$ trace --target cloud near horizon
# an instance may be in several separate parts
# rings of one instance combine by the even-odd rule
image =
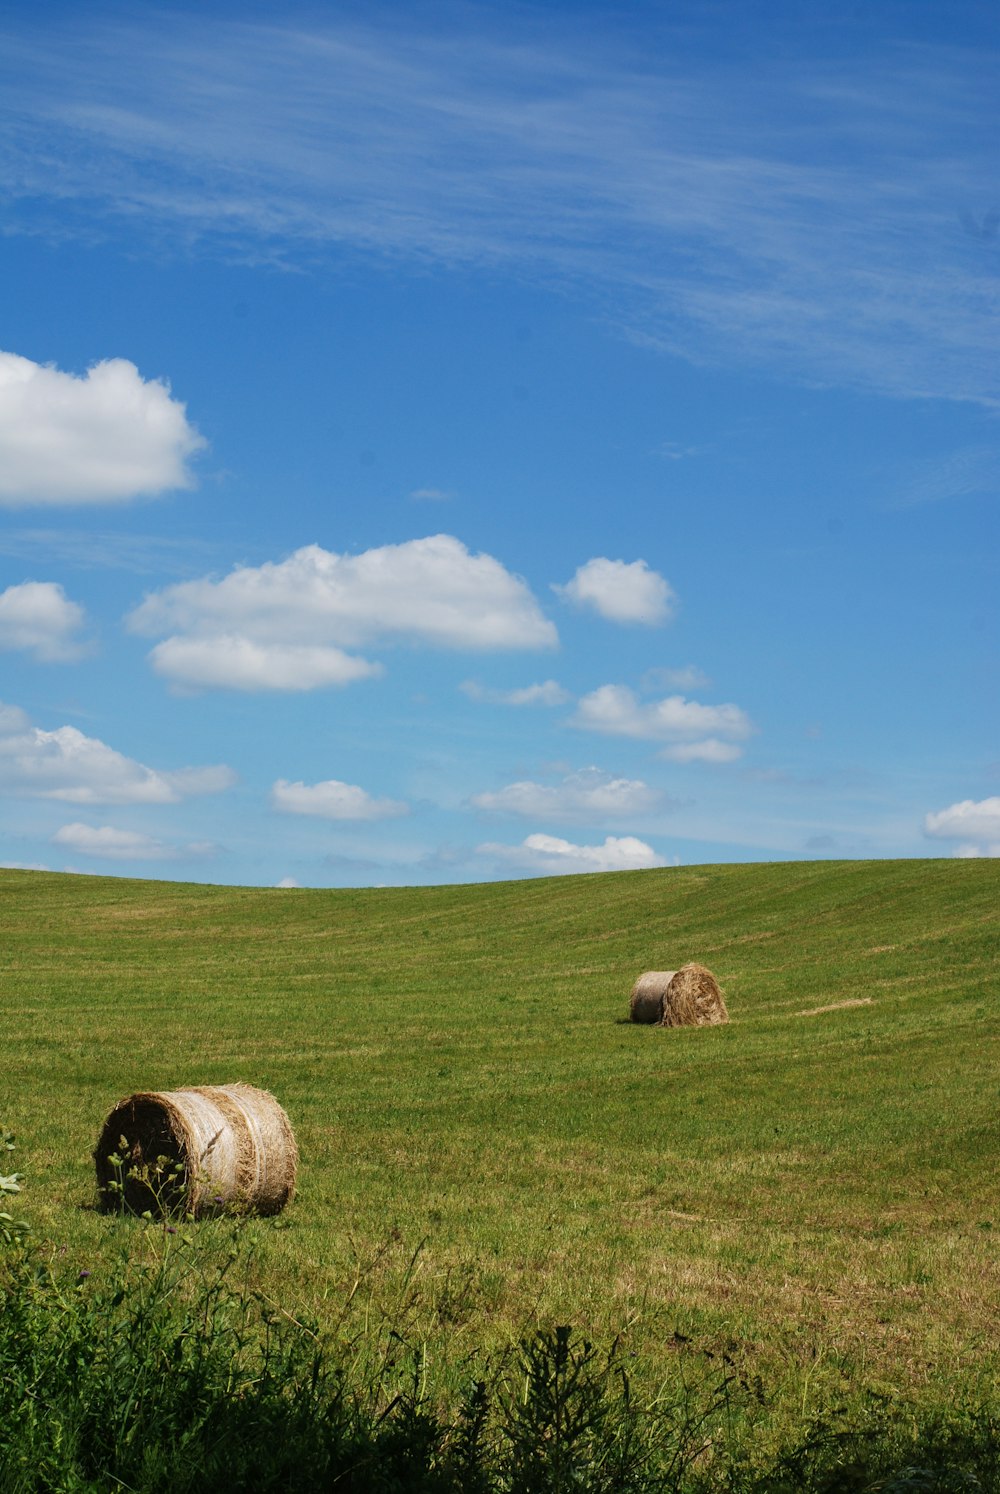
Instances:
[[[342,651],[367,644],[407,642],[454,650],[485,651],[553,648],[559,639],[555,627],[542,613],[527,584],[490,555],[471,552],[454,536],[440,534],[348,555],[328,551],[317,545],[302,547],[282,562],[236,568],[220,580],[210,577],[179,583],[150,594],[126,619],[130,630],[148,636],[170,634],[149,655],[155,671],[174,682],[189,687],[219,686],[247,690],[279,688],[305,690],[373,676],[382,666]]]
[[[116,860],[170,860],[185,857],[203,858],[212,855],[217,848],[207,841],[180,846],[162,842],[144,833],[106,825],[97,827],[78,822],[62,826],[51,838],[51,843],[85,856]]]
[[[68,724],[47,732],[31,724],[29,716],[19,708],[0,705],[0,792],[78,804],[105,805],[173,805],[188,797],[225,791],[236,782],[236,775],[225,765],[191,767],[170,771],[158,771],[119,753],[99,739],[91,738]]]
[[[558,784],[545,784],[528,780],[511,783],[500,790],[473,795],[469,802],[477,809],[538,819],[560,819],[590,824],[610,820],[615,822],[662,809],[665,805],[665,796],[642,781],[613,777],[594,766],[566,775]]]
[[[632,836],[618,837],[608,836],[601,845],[578,845],[551,835],[537,833],[528,836],[517,846],[488,842],[476,847],[476,855],[492,858],[495,862],[542,875],[555,875],[645,869],[666,866],[667,862],[646,843]]]
[[[962,857],[995,857],[1000,855],[1000,796],[993,796],[980,801],[966,800],[958,802],[940,811],[927,813],[924,822],[924,833],[930,837],[962,842],[953,851],[954,855]]]
[[[80,377],[8,352],[0,352],[0,506],[118,504],[194,485],[188,461],[208,444],[187,421],[185,405],[172,398],[168,385],[159,379],[143,380],[134,364],[121,357],[98,362]]]
[[[271,791],[271,805],[281,812],[312,816],[339,821],[373,821],[404,816],[410,813],[408,804],[385,797],[374,797],[361,787],[336,780],[327,780],[311,785],[279,779],[274,784]]]

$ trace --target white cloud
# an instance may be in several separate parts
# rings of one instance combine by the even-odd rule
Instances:
[[[670,440],[662,442],[658,449],[658,454],[668,460],[673,461],[685,460],[702,455],[705,449],[697,446],[685,446]]]
[[[693,664],[677,668],[663,667],[655,667],[647,671],[642,678],[643,690],[652,691],[663,688],[681,690],[703,690],[710,687],[712,681],[701,669]]]
[[[379,677],[383,672],[382,666],[332,646],[259,643],[242,636],[227,634],[213,637],[173,636],[156,645],[148,655],[156,673],[189,690],[214,687],[250,691],[271,690],[298,691],[330,686],[342,686],[364,678]]]
[[[575,845],[563,839],[545,834],[531,834],[518,847],[494,843],[485,843],[477,847],[477,854],[490,857],[497,861],[540,874],[562,874],[643,869],[663,866],[667,864],[648,844],[634,837],[607,837],[601,845]]]
[[[639,340],[695,361],[784,370],[804,379],[911,395],[997,400],[996,297],[989,263],[995,181],[991,133],[981,129],[995,102],[994,54],[989,47],[945,46],[888,33],[835,59],[798,44],[776,47],[773,25],[743,29],[739,70],[723,48],[684,54],[682,24],[624,34],[611,20],[581,29],[571,8],[554,6],[543,27],[497,27],[494,8],[455,8],[456,22],[428,28],[417,12],[392,27],[336,6],[266,17],[177,14],[174,7],[132,7],[99,18],[84,7],[74,24],[24,26],[10,43],[3,99],[10,121],[0,168],[8,232],[92,233],[122,222],[154,244],[249,260],[310,262],[343,246],[394,263],[503,266],[556,280],[614,312]]]
[[[627,686],[607,684],[581,698],[571,722],[573,726],[606,734],[684,744],[702,742],[711,736],[738,742],[748,737],[753,731],[752,723],[744,711],[734,704],[706,705],[676,695],[643,704]]]
[[[47,865],[39,863],[29,863],[14,861],[4,861],[0,863],[0,868],[8,870],[19,870],[45,872],[51,870]]]
[[[76,636],[85,621],[82,607],[67,598],[62,586],[58,583],[29,581],[18,585],[12,585],[0,594],[0,650],[26,650],[40,662],[68,662],[80,657],[84,647]]]
[[[953,855],[964,857],[994,856],[1000,853],[1000,797],[995,796],[979,801],[960,801],[940,811],[925,815],[924,830],[927,835],[936,838],[957,840],[963,843],[954,849]]]
[[[22,709],[16,706],[7,705],[0,701],[0,737],[10,735],[26,729],[30,723],[30,719]]]
[[[0,792],[81,804],[173,804],[188,796],[224,791],[236,781],[231,768],[221,765],[160,772],[125,756],[98,739],[89,737],[70,725],[48,731],[32,726],[26,714],[15,707],[0,707]]]
[[[663,806],[663,795],[640,780],[614,778],[594,766],[568,775],[559,784],[549,785],[531,781],[518,781],[494,792],[484,792],[473,796],[470,802],[476,808],[534,818],[578,820],[590,823],[600,820],[617,820],[651,812]]]
[[[52,837],[52,843],[83,855],[118,860],[174,859],[179,853],[177,848],[165,844],[144,833],[107,826],[94,827],[80,822],[63,825]]]
[[[553,679],[524,687],[507,690],[494,689],[470,680],[462,683],[459,687],[468,698],[477,702],[518,707],[539,705],[553,707],[568,703],[573,697]]]
[[[274,783],[271,793],[271,801],[274,808],[284,812],[321,817],[333,820],[368,821],[401,816],[409,813],[409,805],[387,798],[375,798],[360,787],[336,780],[329,780],[310,785],[281,779]]]
[[[296,879],[290,876],[284,876],[274,885],[278,889],[293,889],[298,888],[302,885]]]
[[[703,740],[685,743],[680,743],[664,748],[658,756],[667,760],[680,763],[701,762],[716,764],[733,762],[742,756],[742,748],[731,742],[724,742],[716,738],[708,738]]]
[[[555,585],[553,589],[562,597],[580,606],[591,608],[605,618],[616,622],[654,625],[667,621],[674,611],[676,597],[668,582],[642,560],[629,563],[597,556],[578,568],[573,578],[564,586]]]
[[[193,485],[186,461],[207,444],[188,423],[184,405],[171,397],[169,387],[160,380],[143,380],[133,363],[119,358],[96,363],[82,378],[10,353],[0,351],[0,505],[116,503]]]
[[[377,641],[405,641],[466,650],[531,649],[554,646],[559,641],[554,626],[542,613],[527,584],[488,554],[473,554],[453,536],[440,535],[372,549],[355,556],[337,554],[311,544],[280,562],[236,569],[220,580],[209,577],[177,584],[149,596],[128,618],[130,628],[145,635],[172,634],[151,653],[157,671],[185,685],[231,684],[238,688],[312,688],[322,684],[340,684],[372,674],[380,667],[339,650]]]
[[[454,498],[455,494],[451,491],[433,487],[421,487],[410,492],[410,498],[416,501],[445,502]]]

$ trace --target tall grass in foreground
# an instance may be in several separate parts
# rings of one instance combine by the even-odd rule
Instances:
[[[539,1329],[506,1353],[466,1356],[464,1381],[446,1401],[433,1392],[425,1346],[406,1338],[405,1316],[368,1322],[359,1333],[320,1336],[315,1325],[272,1301],[254,1285],[253,1259],[238,1222],[196,1229],[186,1221],[115,1221],[121,1249],[99,1275],[69,1264],[64,1248],[31,1243],[13,1217],[0,1212],[0,1488],[7,1494],[82,1494],[119,1488],[151,1494],[342,1490],[357,1494],[485,1494],[491,1490],[517,1494],[654,1494],[762,1494],[766,1491],[880,1491],[884,1494],[1000,1491],[999,1420],[988,1407],[961,1408],[922,1424],[873,1402],[864,1417],[842,1425],[834,1411],[802,1428],[797,1441],[766,1467],[756,1466],[745,1414],[735,1437],[734,1403],[765,1399],[763,1388],[742,1383],[729,1367],[689,1380],[681,1368],[652,1394],[636,1393],[620,1343],[600,1350],[562,1325]],[[0,1192],[19,1192],[19,1178],[0,1177]]]

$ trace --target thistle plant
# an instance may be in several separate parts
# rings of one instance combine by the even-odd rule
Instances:
[[[99,1188],[102,1204],[109,1210],[135,1213],[147,1221],[157,1217],[183,1216],[186,1220],[193,1217],[182,1207],[186,1196],[184,1162],[161,1154],[151,1161],[126,1163],[130,1144],[124,1135],[119,1138],[118,1149],[108,1154],[107,1160],[110,1176]]]
[[[12,1215],[5,1211],[0,1211],[0,1242],[11,1244],[15,1237],[27,1231],[28,1225],[23,1221],[14,1219]],[[0,1174],[0,1198],[10,1195],[15,1195],[21,1192],[22,1175],[16,1172],[8,1175]],[[10,1154],[15,1150],[15,1137],[0,1124],[0,1152]]]

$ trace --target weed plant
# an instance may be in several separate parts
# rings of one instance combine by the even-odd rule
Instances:
[[[765,1469],[755,1465],[752,1447],[733,1441],[732,1401],[752,1395],[732,1369],[692,1384],[678,1373],[652,1397],[636,1395],[620,1343],[603,1352],[565,1326],[538,1329],[515,1349],[498,1356],[469,1357],[461,1393],[443,1405],[428,1390],[426,1347],[405,1339],[405,1308],[394,1320],[367,1325],[366,1342],[319,1334],[318,1326],[271,1302],[254,1284],[253,1249],[239,1221],[114,1220],[120,1243],[109,1269],[97,1275],[69,1263],[65,1251],[30,1241],[17,1221],[4,1214],[0,1236],[0,1486],[6,1494],[104,1494],[111,1489],[147,1494],[253,1494],[346,1491],[351,1494],[704,1494],[995,1494],[1000,1488],[997,1446],[1000,1425],[985,1407],[957,1409],[921,1426],[872,1406],[864,1424],[840,1424],[834,1414],[817,1422]],[[18,1175],[0,1178],[5,1194],[20,1189]]]

